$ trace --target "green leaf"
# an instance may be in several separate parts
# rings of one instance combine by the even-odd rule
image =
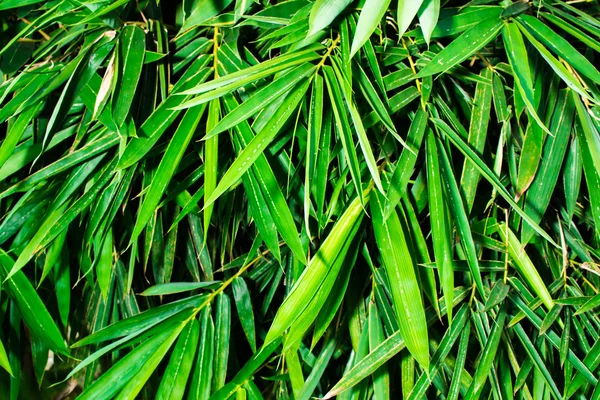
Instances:
[[[138,130],[138,137],[131,140],[121,155],[117,169],[125,169],[135,164],[143,158],[153,147],[165,131],[173,122],[177,117],[180,111],[172,109],[187,100],[189,96],[182,96],[177,94],[177,89],[201,82],[207,79],[210,75],[211,71],[207,68],[201,68],[200,66],[206,63],[209,59],[200,59],[187,70],[193,72],[190,77],[185,75],[177,82],[185,82],[178,86],[174,87],[168,98],[159,105]]]
[[[493,286],[490,292],[486,302],[484,311],[490,310],[497,305],[501,304],[507,296],[510,289],[510,286],[506,284],[503,280],[497,280]]]
[[[454,344],[463,330],[467,330],[470,329],[470,325],[465,325],[468,321],[468,310],[464,305],[456,315],[451,327],[447,331],[439,345],[439,346],[431,361],[431,367],[426,371],[429,373],[422,373],[410,394],[409,399],[418,399],[423,398],[429,385],[435,378],[441,368]]]
[[[560,339],[560,345],[559,349],[560,359],[561,366],[563,366],[567,358],[569,352],[570,342],[570,331],[571,317],[571,313],[568,308],[565,312],[565,325],[563,329],[562,335]]]
[[[313,392],[319,383],[320,379],[323,375],[339,343],[334,338],[330,338],[325,344],[321,352],[315,362],[310,374],[307,378],[305,383],[297,398],[299,400],[306,400],[310,399]]]
[[[565,60],[574,68],[590,79],[600,84],[600,73],[592,63],[578,51],[566,40],[538,19],[522,13],[517,19],[527,30],[546,46],[563,59]]]
[[[398,134],[395,127],[389,112],[388,108],[378,94],[372,83],[360,64],[355,64],[358,72],[353,75],[359,82],[361,91],[371,107],[378,117],[389,131],[403,146],[407,146],[402,138]]]
[[[561,311],[562,311],[563,306],[558,304],[555,304],[551,310],[548,313],[544,319],[540,328],[540,335],[542,335],[549,329],[559,316]]]
[[[275,229],[271,230],[274,225],[297,258],[302,264],[306,264],[306,257],[289,207],[266,157],[260,154],[251,169],[252,174],[247,174],[242,177],[243,182],[248,176],[250,182],[244,186],[251,186],[252,200],[255,204],[255,209],[260,211],[260,217],[267,217],[262,220],[255,218],[255,222],[259,225],[259,230],[267,245],[276,256],[280,253]],[[255,137],[247,121],[237,125],[235,129],[240,145],[240,149],[246,149]],[[232,110],[237,104],[233,98],[228,96],[225,100],[227,109]],[[271,233],[273,237],[266,236]],[[259,215],[258,212],[252,215]]]
[[[333,69],[340,85],[346,106],[350,112],[351,119],[357,134],[358,140],[364,156],[365,161],[370,172],[373,180],[376,186],[380,191],[384,191],[379,174],[375,158],[358,110],[356,105],[352,98],[352,88],[348,85],[347,77],[343,76],[340,70],[334,61],[333,65]]]
[[[462,7],[458,13],[452,13],[447,17],[441,17],[432,33],[432,38],[438,38],[452,36],[459,34],[481,21],[492,17],[499,18],[502,11],[502,7],[490,5],[478,7]]]
[[[555,134],[546,138],[539,161],[538,173],[534,177],[525,199],[524,209],[532,218],[535,222],[539,223],[549,204],[560,174],[560,170],[564,159],[570,134],[573,126],[574,106],[571,96],[566,90],[559,93],[559,98],[550,123],[550,127]],[[521,239],[523,243],[528,243],[534,233],[530,225],[523,225]]]
[[[78,347],[102,342],[122,337],[141,330],[147,327],[154,326],[169,317],[178,314],[184,310],[201,306],[206,300],[206,295],[197,295],[170,303],[155,307],[131,317],[116,322],[74,343],[71,347]]]
[[[325,333],[327,329],[333,321],[342,302],[348,286],[352,270],[353,270],[352,266],[355,264],[358,253],[357,249],[353,249],[343,260],[336,260],[336,268],[338,263],[350,264],[345,266],[345,268],[340,268],[340,274],[336,277],[335,282],[329,294],[317,316],[311,344],[311,348],[314,348],[317,343]]]
[[[436,140],[437,146],[437,151],[441,161],[440,168],[445,186],[451,213],[456,222],[457,228],[472,276],[475,282],[481,296],[485,299],[485,293],[478,260],[478,256],[472,234],[466,209],[447,154],[443,146],[439,140]]]
[[[0,199],[21,191],[25,191],[36,184],[56,175],[68,170],[73,167],[100,154],[104,153],[118,144],[119,140],[117,133],[108,133],[97,139],[92,141],[86,145],[51,164],[43,168],[0,193]]]
[[[69,355],[69,351],[59,330],[44,304],[27,278],[21,271],[15,272],[12,276],[6,277],[13,268],[14,260],[5,252],[0,249],[0,277],[5,283],[5,289],[12,300],[16,305],[24,321],[33,334],[35,334],[50,349],[60,354]]]
[[[545,137],[543,130],[535,122],[528,125],[523,142],[521,154],[519,160],[515,199],[518,200],[525,192],[529,187],[536,176],[539,164]]]
[[[177,168],[183,156],[186,149],[194,134],[202,116],[207,106],[200,106],[188,110],[178,127],[166,150],[138,213],[136,221],[130,241],[130,243],[135,241],[155,212],[158,205],[166,188]]]
[[[521,341],[530,357],[534,362],[536,367],[541,373],[545,382],[549,387],[556,398],[561,398],[560,392],[554,381],[550,372],[541,356],[519,323],[514,328],[517,335]]]
[[[415,271],[415,263],[409,251],[401,224],[397,215],[394,211],[388,219],[384,219],[384,197],[377,192],[371,201],[371,210],[373,218],[373,227],[378,247],[384,262],[384,267],[389,281],[394,284],[390,285],[393,303],[399,323],[400,331],[408,349],[422,367],[427,370],[429,366],[428,336],[424,308]]]
[[[179,293],[201,289],[208,289],[215,288],[221,281],[206,281],[204,282],[173,282],[155,285],[143,291],[140,295],[145,296],[149,296],[166,295]]]
[[[462,330],[454,369],[453,373],[452,382],[449,388],[447,400],[454,400],[458,399],[458,395],[460,390],[461,384],[461,379],[464,375],[464,367],[466,359],[468,349],[470,333],[470,324],[468,320],[465,327]]]
[[[580,146],[581,150],[583,167],[588,188],[596,188],[600,183],[600,135],[591,120],[583,105],[579,99],[575,98],[575,103],[579,125],[575,125],[579,142],[583,145]],[[600,236],[600,226],[597,221],[600,221],[600,192],[593,189],[589,191],[592,213],[595,222],[595,233]]]
[[[549,13],[541,13],[545,19],[551,22],[559,27],[566,32],[572,35],[584,43],[591,48],[597,51],[600,49],[600,43],[592,38],[594,36],[589,35],[576,27],[560,18],[559,17]],[[585,28],[589,28],[589,25],[585,25]],[[574,23],[577,24],[577,22]]]
[[[5,348],[1,341],[0,342],[0,366],[6,370],[12,377],[14,375],[13,374],[9,361]]]
[[[342,98],[341,89],[337,83],[337,80],[332,68],[328,66],[324,67],[325,75],[325,80],[328,90],[329,96],[332,106],[336,124],[336,129],[340,137],[344,151],[344,155],[348,161],[350,173],[356,189],[357,193],[361,193],[361,188],[360,169],[358,159],[350,130],[350,125],[344,104]]]
[[[534,38],[532,34],[527,31],[521,24],[516,22],[523,33],[555,72],[567,85],[569,87],[578,93],[582,96],[592,100],[589,96],[585,89],[573,74],[540,43]]]
[[[407,30],[417,14],[423,3],[423,0],[398,0],[397,12],[398,20],[398,34],[401,38]]]
[[[233,280],[232,286],[236,308],[238,312],[238,316],[247,339],[253,352],[256,352],[256,340],[255,327],[254,314],[252,306],[252,303],[247,285],[244,279],[240,277]]]
[[[400,200],[405,194],[408,183],[410,178],[413,174],[417,159],[418,152],[421,147],[427,126],[428,114],[424,109],[419,108],[416,113],[410,125],[406,141],[408,146],[403,149],[400,158],[395,167],[387,193],[388,201],[386,205],[385,216],[388,217]]]
[[[212,399],[217,400],[225,400],[238,391],[256,371],[272,354],[276,347],[280,345],[280,340],[277,339],[269,344],[263,346],[259,352],[254,354],[248,361],[239,371],[232,380],[211,396]]]
[[[112,230],[110,229],[107,234],[105,239],[101,242],[99,254],[96,266],[97,281],[103,297],[106,301],[111,281],[113,266],[113,239]]]
[[[487,339],[485,346],[482,350],[481,354],[482,354],[479,364],[467,393],[465,395],[465,399],[478,399],[487,380],[489,372],[492,367],[497,354],[504,327],[506,316],[506,310],[502,307],[495,320],[493,326]]]
[[[506,23],[503,29],[503,38],[506,49],[506,51],[515,80],[515,84],[519,91],[521,98],[524,102],[530,115],[545,132],[552,135],[539,116],[535,104],[533,82],[533,76],[530,70],[529,60],[526,48],[520,31],[516,23]]]
[[[10,277],[24,267],[26,263],[30,261],[34,254],[48,245],[84,210],[88,208],[91,203],[112,177],[113,172],[111,167],[115,164],[110,164],[102,173],[92,188],[65,211],[65,207],[69,204],[65,203],[52,213],[50,217],[44,221],[44,225],[42,226],[19,256],[8,275]]]
[[[369,320],[368,324],[369,344],[369,351],[373,351],[379,344],[384,341],[384,336],[382,323],[379,317],[376,304],[374,300],[372,300],[369,305]],[[390,399],[390,384],[389,371],[387,366],[381,366],[373,375],[373,385],[375,397],[379,399]]]
[[[431,120],[446,133],[448,137],[469,160],[474,163],[479,171],[494,187],[498,192],[529,225],[539,234],[556,247],[559,247],[550,236],[521,209],[498,178],[472,149],[462,139],[443,121],[435,118]]]
[[[304,185],[304,221],[307,234],[310,239],[311,235],[310,227],[311,189],[311,184],[310,179],[316,171],[316,167],[319,154],[319,142],[321,138],[321,134],[323,127],[323,108],[324,88],[323,79],[320,75],[316,74],[312,86],[309,112],[308,129],[306,151],[306,163]]]
[[[475,89],[475,96],[472,109],[468,137],[468,142],[479,154],[483,154],[488,132],[488,127],[490,118],[491,104],[493,89],[492,85],[480,82],[478,82]],[[474,202],[480,177],[477,167],[469,160],[465,160],[460,181],[462,190],[464,194],[468,213],[470,213]],[[496,75],[492,76],[491,70],[487,68],[479,73],[482,78],[489,79],[493,77],[499,81]],[[496,98],[496,92],[493,97]]]
[[[185,106],[177,106],[187,108],[222,96],[242,86],[255,81],[272,75],[276,73],[301,64],[307,63],[320,57],[311,49],[301,51],[280,56],[268,61],[226,75],[206,83],[198,85],[180,93],[184,95],[199,94],[204,94],[185,104]]]
[[[30,109],[22,113],[10,124],[10,128],[7,133],[0,147],[0,169],[13,153],[17,145],[21,139],[27,127],[39,111],[41,106],[39,105],[30,108]]]
[[[210,307],[205,307],[200,316],[200,335],[196,360],[193,375],[190,384],[189,399],[202,399],[207,398],[210,392],[213,369],[212,359],[214,354],[214,326]]]
[[[198,320],[194,319],[188,322],[182,331],[176,343],[167,366],[165,370],[159,386],[157,390],[156,399],[174,399],[178,400],[183,398],[187,382],[193,363],[194,357],[196,353],[200,329]]]
[[[427,156],[426,158],[428,195],[432,234],[433,238],[435,259],[448,311],[448,319],[450,324],[452,319],[452,311],[451,307],[454,287],[454,274],[451,230],[448,212],[447,208],[446,197],[442,191],[442,179],[436,142],[433,132],[430,128],[427,133],[426,148]]]
[[[213,387],[212,388],[213,392],[217,391],[223,387],[225,383],[227,372],[227,368],[229,356],[229,348],[231,336],[231,306],[229,297],[225,293],[221,293],[217,296],[215,308],[216,309],[215,322],[215,354],[220,355],[214,359]]]
[[[470,28],[441,51],[417,74],[417,78],[420,78],[448,71],[451,68],[464,61],[490,42],[498,35],[504,24],[503,20],[496,17],[493,17],[482,21]]]
[[[188,30],[196,26],[201,25],[217,15],[229,5],[231,4],[233,0],[200,0],[193,3],[193,8],[185,20],[185,22],[182,28],[183,31]]]
[[[116,84],[113,96],[112,108],[115,121],[118,125],[122,125],[126,118],[132,104],[134,95],[141,75],[144,60],[145,44],[145,38],[144,31],[140,28],[134,25],[127,25],[121,30],[118,48],[118,64],[119,66],[116,79]]]
[[[100,399],[114,396],[121,391],[117,398],[134,397],[141,389],[156,366],[162,359],[179,334],[188,323],[191,311],[184,314],[180,314],[180,318],[175,319],[163,327],[162,331],[158,332],[133,350],[116,363],[90,386],[85,389],[79,397],[83,399]]]
[[[505,223],[498,223],[498,229],[504,242],[507,244],[509,255],[518,272],[523,276],[533,290],[539,297],[549,310],[555,305],[547,288],[534,265],[515,235],[509,227],[507,227]]]
[[[356,385],[375,371],[382,365],[405,348],[405,344],[398,330],[364,358],[357,363],[347,372],[344,375],[323,398],[325,400],[337,396],[341,393]],[[453,297],[456,304],[467,294],[462,287]],[[438,320],[434,311],[427,314],[427,323],[429,325]],[[446,313],[446,308],[442,306],[440,312],[441,316]]]
[[[253,164],[275,137],[287,120],[295,110],[308,88],[308,82],[305,82],[293,89],[286,98],[284,103],[280,106],[269,122],[248,144],[242,151],[223,176],[211,196],[205,203],[205,207],[211,204],[233,185]]]
[[[283,334],[294,322],[307,306],[308,301],[314,297],[326,277],[328,270],[338,257],[344,257],[340,252],[346,242],[351,241],[350,232],[357,233],[355,228],[359,225],[362,218],[362,209],[360,201],[356,198],[336,223],[333,228],[295,284],[279,309],[267,334],[264,346],[268,346]],[[314,318],[318,317],[315,313]]]
[[[303,337],[313,323],[325,309],[325,304],[330,298],[331,294],[335,292],[334,287],[339,283],[340,279],[339,275],[350,274],[347,270],[351,270],[355,264],[358,253],[358,248],[357,244],[360,239],[356,234],[358,230],[359,224],[355,224],[352,229],[347,235],[349,239],[344,241],[343,247],[339,251],[341,257],[337,257],[330,267],[324,279],[315,295],[309,300],[306,306],[291,325],[289,330],[285,337],[284,346],[284,351],[297,348],[300,346]],[[347,271],[341,272],[342,268]]]
[[[206,140],[216,135],[233,127],[243,121],[256,114],[267,106],[271,102],[287,94],[296,84],[296,83],[312,74],[316,68],[312,64],[308,63],[297,67],[287,74],[283,75],[270,84],[255,93],[247,100],[227,114],[207,134],[202,140]]]
[[[430,42],[432,33],[438,21],[440,10],[440,0],[424,0],[418,12],[419,20],[425,41],[429,46]]]
[[[587,367],[575,354],[572,349],[568,349],[567,358],[573,365],[588,381],[594,385],[598,384],[598,381]],[[526,314],[528,319],[533,323],[535,327],[539,329],[543,321],[540,317],[519,299],[511,295],[510,294],[512,300],[516,304],[518,308]],[[561,340],[556,333],[549,329],[546,333],[545,337],[557,350],[561,345]]]
[[[362,9],[357,25],[351,48],[350,57],[351,59],[364,44],[369,38],[380,22],[388,8],[391,0],[366,0]]]
[[[309,21],[309,29],[306,36],[308,37],[329,26],[338,15],[350,4],[351,0],[318,0],[312,5]]]
[[[40,0],[3,0],[0,4],[0,10],[4,10],[13,8],[22,7],[35,4],[40,2]]]

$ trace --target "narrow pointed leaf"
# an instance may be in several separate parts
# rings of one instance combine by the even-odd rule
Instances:
[[[415,271],[415,264],[410,254],[398,216],[394,211],[386,221],[383,214],[384,199],[378,192],[371,200],[371,209],[373,217],[373,226],[379,249],[383,259],[386,273],[390,282],[395,282],[391,286],[393,303],[398,317],[400,329],[408,349],[423,368],[427,369],[429,365],[428,336],[423,304]]]

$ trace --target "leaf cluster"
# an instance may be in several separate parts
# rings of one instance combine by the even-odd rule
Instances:
[[[0,0],[0,398],[163,399],[297,399],[485,398],[502,399],[599,398],[600,320],[595,310],[600,303],[600,71],[600,9],[597,2],[482,0],[463,1],[421,0],[181,0]]]

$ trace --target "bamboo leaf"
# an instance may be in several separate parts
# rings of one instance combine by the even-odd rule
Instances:
[[[583,167],[587,184],[589,188],[594,188],[596,184],[600,183],[600,176],[598,171],[600,171],[600,151],[599,142],[600,136],[597,131],[588,114],[584,109],[583,105],[579,99],[575,99],[575,104],[579,123],[576,127],[578,139],[582,144],[581,149]],[[590,197],[592,209],[592,214],[595,221],[600,221],[600,193],[590,189]],[[600,226],[595,225],[596,234],[600,234]]]
[[[545,306],[550,310],[554,305],[552,298],[538,272],[528,255],[524,250],[523,246],[518,240],[512,230],[503,223],[498,224],[498,230],[502,236],[503,241],[507,244],[509,254],[517,270],[525,279],[533,290],[539,297]]]
[[[193,136],[203,114],[206,108],[205,106],[199,106],[188,111],[182,120],[163,157],[153,180],[141,206],[136,221],[130,241],[133,242],[137,238],[144,228],[153,214],[154,214],[168,183],[175,171],[187,147]]]
[[[311,36],[330,25],[331,22],[350,4],[351,0],[317,0],[312,7],[309,20],[309,29],[307,35],[307,37]]]
[[[456,315],[451,328],[447,331],[439,345],[438,349],[432,358],[431,366],[428,372],[421,375],[410,394],[409,399],[415,399],[422,398],[424,395],[429,383],[434,379],[441,368],[452,347],[465,327],[468,320],[468,310],[463,306]],[[466,329],[468,330],[471,326],[467,325]]]
[[[308,81],[296,87],[286,98],[286,101],[280,107],[270,120],[268,124],[252,139],[239,155],[223,176],[211,196],[205,203],[205,207],[211,204],[233,185],[253,164],[256,159],[261,155],[264,150],[271,142],[295,109],[308,88]]]
[[[272,101],[286,95],[296,84],[296,83],[312,74],[316,68],[310,64],[305,64],[296,68],[254,94],[254,95],[230,112],[211,129],[203,139],[206,140],[220,133],[229,129],[257,113]]]
[[[355,103],[352,98],[351,93],[351,88],[347,83],[347,79],[342,74],[335,62],[333,66],[338,82],[341,82],[341,91],[343,95],[346,106],[350,112],[351,119],[357,134],[358,140],[364,156],[365,161],[371,174],[373,180],[377,188],[383,192],[383,188],[376,163],[375,158],[359,113]]]
[[[428,194],[432,233],[434,244],[434,252],[439,275],[448,313],[449,324],[452,320],[452,312],[451,308],[454,283],[454,272],[452,250],[452,241],[446,201],[445,195],[442,191],[442,179],[439,161],[439,155],[433,132],[430,128],[427,134],[426,144],[427,160],[427,176]]]
[[[141,75],[144,58],[145,44],[145,36],[143,30],[133,25],[126,25],[121,32],[118,48],[119,67],[112,105],[113,115],[117,124],[122,125],[130,109],[137,86]]]
[[[469,160],[473,162],[482,175],[493,185],[498,192],[514,209],[535,231],[556,247],[558,247],[551,237],[544,231],[519,207],[510,194],[502,184],[495,174],[489,169],[481,159],[445,122],[438,119],[431,119],[438,126],[447,134],[449,138]]]
[[[206,68],[198,68],[206,63],[209,59],[200,59],[187,70],[195,72],[182,76],[178,82],[184,81],[179,87],[175,86],[167,99],[161,103],[141,126],[138,131],[138,137],[134,138],[130,141],[121,155],[117,168],[122,169],[127,168],[139,162],[148,153],[179,114],[178,110],[172,109],[187,100],[187,96],[181,96],[177,94],[177,89],[185,87],[205,80],[210,76],[210,70]]]
[[[515,79],[515,84],[519,91],[521,98],[525,104],[530,115],[545,132],[552,135],[539,116],[535,104],[533,82],[533,78],[530,70],[528,54],[520,31],[515,23],[506,23],[503,28],[503,37],[506,48],[506,50]]]
[[[398,26],[399,36],[402,37],[407,30],[414,19],[423,3],[423,0],[399,0],[397,9],[398,21]]]
[[[522,13],[516,20],[521,22],[529,32],[559,56],[568,62],[574,68],[578,70],[583,74],[597,83],[600,83],[600,72],[580,53],[565,39],[559,35],[538,19]]]
[[[384,200],[382,194],[376,193],[371,202],[371,210],[373,217],[373,227],[379,249],[384,262],[384,266],[389,282],[395,282],[391,286],[393,304],[398,318],[400,331],[408,349],[422,367],[427,370],[429,366],[428,335],[424,309],[414,268],[414,262],[409,251],[399,219],[395,212],[386,220],[384,216]]]
[[[491,85],[480,82],[478,82],[475,91],[468,136],[468,141],[479,154],[483,153],[484,147],[487,137],[493,89]],[[465,160],[460,181],[462,190],[464,194],[468,212],[472,209],[477,191],[477,187],[480,179],[480,175],[475,165],[467,160]],[[492,72],[488,69],[484,69],[480,74],[481,77],[487,79],[492,78]],[[494,93],[494,99],[498,95]],[[494,78],[499,80],[496,75]],[[497,108],[496,113],[499,113]]]
[[[168,364],[158,389],[156,399],[183,399],[188,377],[191,370],[193,361],[197,347],[200,327],[197,320],[193,318],[183,329],[175,345]]]
[[[209,82],[198,85],[190,89],[184,90],[179,94],[186,95],[202,94],[206,93],[206,95],[200,96],[180,107],[186,108],[194,106],[222,96],[246,84],[250,83],[259,79],[264,78],[291,67],[305,63],[318,58],[318,55],[312,49],[308,49],[295,53],[287,54],[259,64],[218,78]]]
[[[252,307],[252,303],[247,285],[242,277],[234,279],[232,285],[235,303],[239,318],[248,341],[253,352],[256,352],[256,341],[255,330],[254,313]]]
[[[216,287],[219,283],[219,281],[206,281],[204,282],[174,282],[159,284],[153,286],[143,291],[140,295],[145,296],[153,296],[173,294],[196,290],[201,289],[208,289]]]
[[[12,377],[14,375],[13,374],[9,361],[4,345],[0,341],[0,366],[6,370]]]
[[[502,28],[504,24],[502,20],[496,17],[493,17],[482,21],[467,30],[435,56],[416,76],[420,78],[445,72],[468,58],[495,38]]]
[[[371,374],[384,363],[406,347],[399,330],[389,337],[374,350],[359,362],[353,366],[351,370],[346,373],[323,398],[325,400],[336,396],[354,386],[363,379]],[[437,319],[437,315],[433,312],[427,314],[428,326]],[[460,301],[461,297],[466,293],[459,290],[453,297],[456,302]],[[440,312],[443,316],[447,311],[443,305]]]
[[[497,317],[487,340],[485,347],[482,351],[482,356],[479,365],[479,367],[473,377],[472,382],[465,396],[466,399],[478,398],[488,377],[488,374],[493,365],[494,360],[496,356],[502,335],[503,330],[506,317],[506,311],[503,307],[500,311]]]
[[[164,356],[166,352],[171,346],[187,323],[188,313],[183,320],[174,320],[172,324],[165,326],[163,331],[158,333],[129,353],[113,366],[110,370],[105,373],[82,393],[79,397],[83,399],[98,399],[116,395],[120,391],[118,398],[122,398],[135,397],[147,380],[157,364]]]
[[[312,298],[318,290],[326,275],[330,266],[334,263],[335,259],[341,256],[340,251],[345,242],[353,240],[349,236],[350,232],[356,232],[355,226],[359,225],[362,215],[362,207],[357,197],[336,223],[334,227],[293,287],[278,311],[266,337],[264,346],[268,346],[283,334],[290,326],[307,305],[307,300]]]
[[[213,365],[212,360],[214,353],[214,326],[210,307],[205,307],[200,316],[200,336],[198,340],[198,349],[192,379],[190,383],[189,398],[194,399],[200,399],[207,398],[210,391],[213,374]]]
[[[419,20],[425,41],[429,46],[430,42],[432,33],[438,21],[440,10],[440,4],[439,0],[424,0],[418,12]]]
[[[569,135],[572,128],[574,113],[574,105],[568,92],[563,91],[559,94],[559,98],[555,109],[550,127],[556,134],[547,138],[542,151],[542,156],[539,162],[538,172],[532,182],[525,200],[524,209],[532,217],[535,222],[539,222],[548,206],[553,192],[560,174],[560,166],[565,156]],[[530,225],[523,225],[522,232],[522,241],[527,244],[534,233]]]
[[[13,268],[14,260],[5,252],[0,249],[0,276],[5,283],[5,289],[18,308],[20,314],[30,330],[51,349],[56,352],[65,355],[69,355],[69,351],[59,330],[44,304],[25,275],[20,271],[11,276],[6,277]]]
[[[153,308],[126,319],[121,320],[102,329],[97,331],[73,344],[72,347],[80,347],[86,345],[97,343],[125,336],[148,327],[153,326],[165,319],[179,313],[184,310],[200,306],[206,300],[206,296],[202,295],[187,298]]]
[[[453,217],[457,225],[458,231],[472,276],[481,295],[484,299],[485,293],[483,283],[479,266],[478,257],[463,199],[460,193],[459,188],[452,170],[451,165],[443,145],[437,139],[437,151],[441,159],[440,167],[448,198]]]
[[[354,37],[353,38],[350,55],[351,59],[364,44],[369,38],[377,26],[387,10],[391,0],[366,0],[358,21]]]
[[[426,111],[419,107],[410,126],[407,139],[408,147],[404,148],[394,170],[387,193],[388,201],[385,214],[387,218],[405,193],[406,187],[413,172],[417,159],[417,155],[418,151],[421,147],[427,126],[428,115]],[[414,149],[411,153],[410,148]]]
[[[350,126],[343,102],[340,88],[336,82],[336,78],[332,68],[328,67],[324,67],[325,76],[325,80],[328,90],[329,96],[332,106],[336,124],[336,129],[340,137],[346,158],[348,159],[350,173],[358,194],[362,192],[361,188],[360,169],[358,159],[350,130]]]

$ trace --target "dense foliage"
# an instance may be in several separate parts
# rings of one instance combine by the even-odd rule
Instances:
[[[134,399],[308,399],[316,397],[349,399],[434,398],[503,399],[600,398],[600,318],[594,310],[600,303],[600,73],[596,67],[600,48],[600,8],[596,1],[426,0],[235,0],[0,0],[0,322],[0,398],[5,399]]]

